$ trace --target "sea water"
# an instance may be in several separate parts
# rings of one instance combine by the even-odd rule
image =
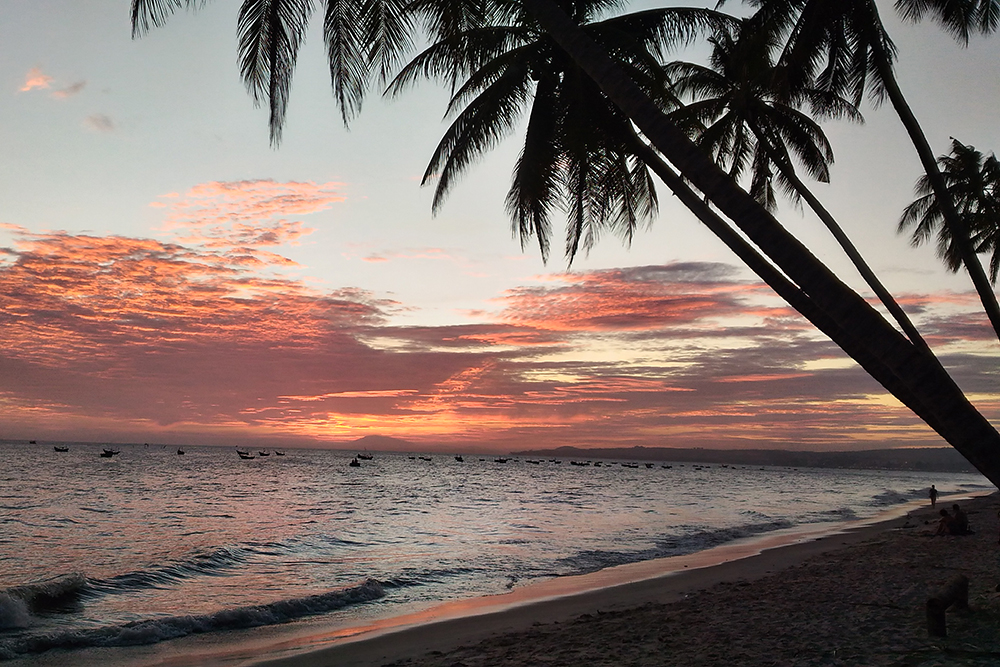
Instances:
[[[545,579],[595,571],[611,566],[700,551],[732,541],[799,526],[866,518],[925,495],[932,482],[942,492],[983,492],[992,488],[981,475],[967,474],[762,467],[602,461],[599,465],[574,465],[568,460],[511,458],[502,464],[496,457],[378,453],[352,468],[353,451],[291,450],[244,460],[228,448],[186,447],[182,456],[172,447],[122,444],[112,459],[99,456],[103,446],[79,444],[63,454],[43,445],[0,445],[5,464],[0,479],[0,661],[98,647],[139,646],[194,635],[327,619],[345,627],[436,603],[501,593]]]

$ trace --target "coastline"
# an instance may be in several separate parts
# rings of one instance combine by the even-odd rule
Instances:
[[[909,570],[912,583],[903,583],[904,591],[889,591],[883,601],[848,603],[854,609],[890,609],[902,612],[914,650],[927,650],[928,641],[922,622],[928,588],[933,588],[944,570],[959,569],[976,570],[969,594],[981,607],[987,597],[1000,615],[993,589],[1000,577],[986,572],[995,562],[999,493],[986,496],[955,495],[938,501],[945,506],[959,499],[967,507],[978,534],[959,537],[932,537],[921,535],[936,522],[936,512],[925,503],[901,516],[830,530],[800,530],[797,535],[775,535],[684,556],[623,566],[585,575],[542,582],[504,596],[447,603],[419,613],[375,623],[346,633],[327,633],[267,647],[256,658],[231,656],[224,664],[282,667],[409,665],[433,666],[511,664],[620,664],[621,650],[637,643],[628,639],[660,634],[650,648],[659,664],[716,664],[705,650],[719,652],[718,664],[730,664],[725,645],[755,640],[739,620],[742,607],[776,593],[769,610],[793,637],[796,625],[810,625],[809,635],[815,637],[815,624],[841,626],[844,637],[829,639],[832,646],[814,648],[832,664],[857,664],[834,657],[859,629],[826,614],[828,601],[818,601],[811,615],[808,609],[786,610],[794,587],[807,599],[811,591],[824,600],[834,594],[863,596],[870,578],[888,580],[875,572],[891,561],[898,570]],[[690,607],[684,617],[696,618],[699,607],[712,610],[705,624],[687,623],[684,632],[663,636],[664,618],[678,613],[672,607]],[[948,552],[966,556],[962,566],[948,566]],[[803,569],[818,567],[826,572],[825,580],[803,574]],[[715,636],[727,629],[735,636],[721,645]],[[775,664],[773,650],[763,654],[761,664]],[[738,611],[727,623],[722,610]],[[569,652],[577,657],[560,660],[554,656]],[[747,653],[738,664],[755,664]],[[665,661],[663,651],[668,645],[673,658]],[[803,646],[812,642],[805,634],[799,638]],[[891,600],[906,597],[908,606]],[[931,561],[926,561],[928,547],[932,547]],[[993,658],[1000,657],[999,641]]]
[[[997,568],[1000,491],[990,495],[956,494],[939,499],[939,507],[958,501],[967,510],[977,534],[963,537],[927,537],[938,517],[925,500],[895,506],[868,520],[827,524],[811,524],[733,542],[698,553],[624,565],[587,574],[551,579],[518,588],[507,594],[447,602],[367,623],[336,626],[322,616],[296,623],[190,636],[151,645],[74,650],[73,664],[84,667],[113,664],[125,667],[413,667],[520,665],[720,665],[883,665],[897,667],[1000,664],[1000,572]],[[954,640],[928,640],[923,611],[929,593],[957,571],[969,575],[972,613],[957,617]],[[69,654],[55,651],[10,662],[27,667],[62,667]],[[937,655],[957,650],[965,656],[989,655],[982,661],[914,661],[912,656]]]

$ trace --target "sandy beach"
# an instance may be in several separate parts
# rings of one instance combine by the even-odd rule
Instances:
[[[262,667],[303,667],[373,665],[445,667],[505,665],[915,665],[1000,665],[1000,546],[998,540],[1000,494],[962,501],[976,534],[963,536],[932,536],[938,512],[926,506],[899,518],[849,532],[801,542],[707,568],[693,566],[689,571],[527,604],[512,603],[499,611],[454,610],[454,616],[428,623],[417,617],[407,628],[374,628],[357,640],[256,663]],[[948,611],[948,638],[929,637],[926,622],[926,600],[958,573],[969,577],[969,611]]]

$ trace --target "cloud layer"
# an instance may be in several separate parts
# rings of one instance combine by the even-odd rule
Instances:
[[[207,184],[178,197],[166,197],[170,226],[185,242],[62,233],[33,234],[17,228],[17,242],[0,261],[0,402],[10,434],[210,442],[259,437],[336,442],[376,432],[430,442],[476,442],[481,449],[568,444],[848,448],[941,443],[936,436],[759,283],[741,280],[733,267],[716,263],[688,263],[553,275],[498,296],[496,311],[471,324],[429,327],[395,326],[392,312],[406,306],[354,288],[322,293],[296,280],[264,275],[245,253],[298,240],[306,231],[285,217],[323,210],[341,198],[334,184],[251,182]],[[997,416],[997,356],[983,338],[983,318],[960,297],[922,298],[921,323],[958,379],[991,418]]]

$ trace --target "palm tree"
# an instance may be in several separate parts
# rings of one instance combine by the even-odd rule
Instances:
[[[840,281],[802,245],[784,230],[777,221],[685,136],[606,53],[551,0],[523,0],[534,18],[635,124],[662,155],[753,241],[842,332],[842,340],[836,341],[878,381],[905,404],[915,395],[922,410],[931,415],[928,423],[994,483],[1000,483],[1000,433],[975,409],[931,353],[908,342],[858,295]]]
[[[836,94],[803,87],[798,90],[795,102],[786,98],[775,84],[782,78],[773,61],[773,33],[754,29],[753,24],[743,21],[734,34],[727,32],[718,33],[709,40],[713,46],[709,66],[683,62],[670,63],[665,70],[678,96],[695,98],[669,115],[693,136],[696,144],[709,152],[734,179],[739,180],[749,168],[751,175],[749,194],[771,212],[776,208],[775,183],[796,202],[803,198],[837,240],[864,279],[913,343],[923,346],[927,345],[903,310],[880,281],[835,219],[797,175],[792,159],[792,154],[812,177],[827,183],[834,154],[822,128],[799,108],[801,103],[808,103],[814,114],[824,117],[845,117],[857,121],[862,120],[857,108]]]
[[[971,278],[996,334],[1000,339],[1000,305],[973,247],[967,239],[971,238],[964,221],[947,195],[947,188],[928,140],[896,81],[893,66],[895,47],[883,25],[874,0],[747,0],[757,11],[754,18],[757,28],[788,37],[786,46],[778,62],[786,75],[784,83],[789,95],[807,85],[844,95],[859,104],[867,92],[875,104],[889,100],[908,133],[931,185],[939,200],[943,218],[956,241],[956,248]],[[985,34],[996,30],[1000,13],[1000,0],[897,0],[896,5],[906,19],[917,20],[930,13],[962,42],[974,28]]]
[[[531,104],[524,149],[516,167],[508,204],[520,236],[547,233],[548,211],[558,198],[571,213],[567,249],[570,260],[576,251],[581,221],[589,210],[606,211],[608,201],[624,212],[633,199],[609,197],[603,182],[617,172],[630,177],[637,170],[632,160],[639,159],[645,181],[645,165],[652,169],[685,205],[782,297],[868,367],[879,366],[880,362],[855,342],[800,289],[777,270],[723,220],[636,134],[631,124],[544,34],[525,26],[524,17],[511,16],[511,25],[479,27],[443,38],[415,58],[389,87],[395,93],[422,76],[437,76],[459,84],[452,100],[453,111],[463,107],[436,150],[423,180],[438,176],[434,205],[439,207],[459,172],[513,126],[516,107]],[[645,69],[655,32],[650,28],[661,25],[665,15],[629,16],[587,23],[591,15],[578,11],[574,22],[583,22],[583,31],[600,39],[614,36],[618,59],[634,81],[644,81],[643,89],[662,108],[673,107],[676,101],[665,95],[660,68]],[[894,390],[908,406],[932,424],[936,418],[906,386],[896,381]],[[734,21],[712,15],[686,16],[672,19],[696,27],[704,22],[722,22],[726,29],[734,29]],[[579,173],[598,173],[590,184],[581,184]],[[644,184],[640,194],[651,197],[651,186]],[[628,231],[635,227],[632,220],[619,212],[618,220],[629,219]],[[590,229],[603,224],[601,218]],[[534,80],[534,96],[529,95]]]
[[[396,94],[422,77],[442,78],[456,86],[448,110],[456,116],[436,149],[423,176],[423,183],[437,182],[433,206],[438,210],[459,176],[477,158],[513,130],[520,117],[528,115],[524,143],[506,200],[515,233],[523,243],[536,236],[544,259],[548,255],[551,216],[556,208],[567,212],[566,256],[571,262],[581,247],[589,249],[603,230],[610,229],[629,242],[639,222],[652,220],[657,208],[655,189],[646,165],[636,154],[636,137],[630,122],[552,40],[521,12],[511,12],[505,21],[444,34],[403,68],[388,89]],[[630,76],[664,109],[674,106],[657,56],[673,43],[700,31],[731,24],[733,19],[709,10],[668,8],[597,20],[610,3],[603,0],[586,0],[574,4],[574,20],[598,40],[612,48]]]
[[[964,144],[953,138],[951,153],[937,158],[950,196],[972,236],[968,240],[979,253],[993,251],[990,266],[990,279],[995,285],[1000,264],[1000,162],[992,153],[987,157],[973,147]],[[905,209],[898,225],[898,231],[903,232],[912,228],[911,243],[916,247],[937,235],[937,251],[951,271],[956,272],[962,265],[962,259],[951,229],[943,223],[942,211],[929,179],[925,176],[919,179],[915,188],[918,198]]]
[[[787,282],[791,299],[817,315],[818,326],[828,333],[879,382],[910,407],[995,483],[1000,483],[1000,436],[972,405],[931,355],[906,340],[860,297],[840,281],[700,150],[664,115],[662,110],[564,11],[550,0],[522,0],[523,6],[539,25],[631,120],[662,155],[748,237],[781,271],[769,270]],[[281,79],[290,75],[289,63],[294,65],[294,39],[265,37],[260,42],[272,45],[257,62],[277,84],[261,90],[262,95],[281,94]],[[145,23],[156,25],[177,7],[199,4],[194,0],[133,0],[133,23],[141,33]],[[272,32],[304,27],[303,21],[284,21],[284,14],[271,10],[271,20],[255,24]],[[361,51],[354,66],[367,77],[373,76],[375,68]],[[347,71],[353,81],[369,81],[350,69],[331,68],[336,77]],[[274,106],[287,100],[270,97],[273,123],[280,122],[283,115],[273,113]],[[267,0],[268,6],[285,4],[285,0]],[[395,57],[399,52],[386,48],[384,52]],[[245,4],[259,4],[253,0],[245,0]],[[475,0],[467,4],[475,10]],[[390,44],[401,45],[397,38]]]

